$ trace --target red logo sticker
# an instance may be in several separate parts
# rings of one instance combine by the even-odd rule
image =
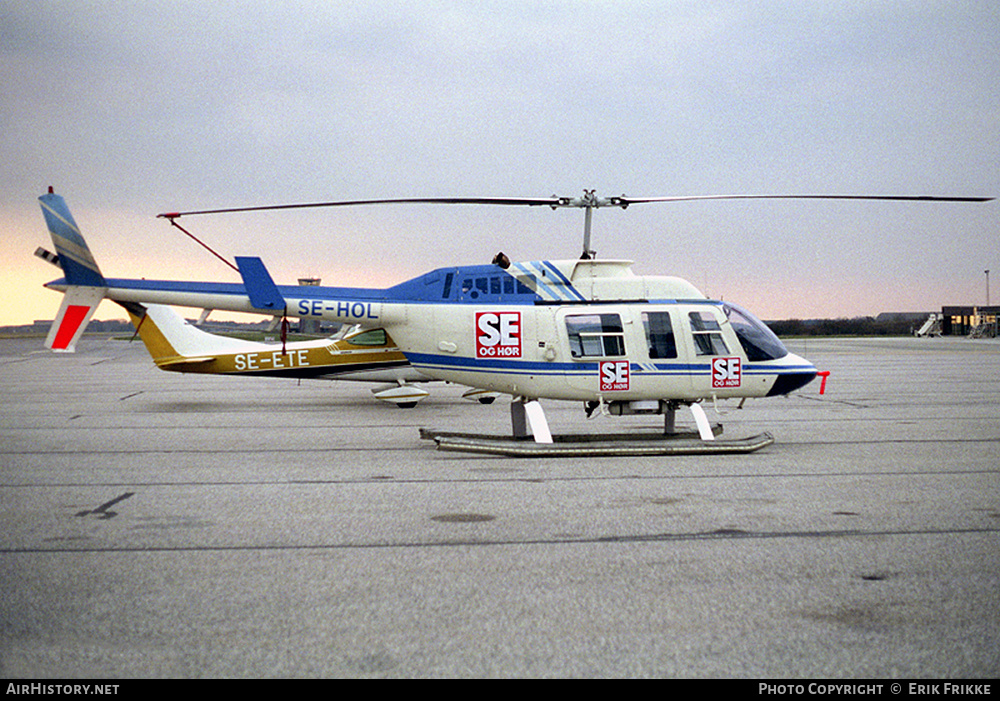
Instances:
[[[600,391],[625,391],[629,390],[629,361],[604,361],[599,364]]]
[[[737,357],[720,357],[712,359],[712,388],[737,388],[741,386],[741,359]]]
[[[521,358],[521,312],[476,312],[476,357],[481,358]]]

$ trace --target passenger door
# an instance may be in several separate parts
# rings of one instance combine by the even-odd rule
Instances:
[[[742,385],[743,358],[740,346],[732,337],[733,333],[727,327],[728,322],[719,306],[700,306],[685,309],[685,320],[690,337],[688,348],[691,354],[692,386],[695,396],[708,398],[714,395],[724,397],[737,393]]]
[[[646,396],[655,396],[660,399],[686,399],[691,393],[691,382],[689,362],[690,353],[687,347],[689,335],[678,332],[683,314],[676,305],[667,307],[655,308],[651,307],[639,312],[642,336],[644,357],[640,357],[633,365],[632,377],[634,385]]]
[[[605,394],[605,398],[629,391],[630,387],[629,375],[630,367],[626,337],[627,310],[610,307],[563,309],[556,314],[556,325],[563,341],[563,353],[569,359],[566,368],[566,381],[573,389],[581,391],[589,398],[595,398],[600,394]]]

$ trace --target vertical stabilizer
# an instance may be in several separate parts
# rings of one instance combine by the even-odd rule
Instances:
[[[218,354],[246,352],[253,343],[237,339],[208,333],[192,326],[174,310],[168,306],[149,304],[145,305],[125,305],[131,320],[150,355],[159,367],[175,366],[184,361],[199,364],[214,359]]]
[[[107,291],[106,282],[63,198],[49,189],[49,193],[41,196],[39,200],[45,220],[58,255],[57,262],[64,272],[66,287],[61,305],[46,340],[46,346],[54,351],[73,352],[78,341]]]
[[[82,335],[85,329],[106,291],[104,287],[84,287],[70,286],[65,291],[62,303],[46,340],[46,347],[59,352],[74,352],[76,343]]]
[[[147,308],[136,304],[137,309],[131,306],[126,307],[130,319],[151,357],[156,362],[176,359],[180,355],[158,326]]]
[[[67,284],[81,286],[106,287],[106,282],[95,260],[63,198],[53,193],[50,187],[50,192],[39,198],[43,214],[58,256],[58,262],[65,273]]]

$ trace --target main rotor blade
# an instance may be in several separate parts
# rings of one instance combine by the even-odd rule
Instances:
[[[554,196],[543,198],[501,197],[464,197],[408,198],[353,200],[256,206],[164,213],[158,214],[159,218],[175,219],[183,216],[331,207],[386,204],[469,204],[492,205],[548,206],[554,209],[571,207],[588,209],[610,207],[628,208],[631,204],[709,200],[789,199],[864,200],[903,201],[974,202],[992,201],[993,197],[963,197],[941,196],[801,194],[755,194],[672,196],[645,198],[635,198],[624,195],[605,198],[597,198],[592,191],[587,191],[584,197],[560,197]]]
[[[738,195],[674,196],[646,198],[636,198],[625,196],[611,198],[616,205],[625,207],[631,204],[661,202],[672,202],[706,200],[749,199],[811,199],[912,201],[971,202],[980,202],[993,201],[993,197],[963,197],[941,196],[873,195],[802,194],[744,194]]]
[[[499,205],[560,206],[561,199],[556,197],[542,198],[480,197],[449,197],[447,198],[404,198],[336,201],[277,205],[254,206],[194,211],[163,213],[156,216],[170,219],[193,215],[247,212],[263,211],[364,205],[409,203],[414,204],[466,204]]]

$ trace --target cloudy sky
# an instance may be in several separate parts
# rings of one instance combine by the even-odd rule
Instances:
[[[746,193],[835,193],[1000,196],[1000,3],[990,0],[735,2],[482,2],[266,2],[13,0],[0,5],[0,118],[3,303],[0,324],[20,324],[54,315],[60,296],[41,287],[59,272],[31,254],[38,245],[51,247],[36,199],[50,185],[65,196],[106,276],[235,280],[233,272],[155,214],[163,211],[357,198],[580,195],[584,189],[638,197]],[[600,257],[632,259],[638,273],[681,275],[712,296],[738,301],[766,319],[852,316],[985,302],[987,267],[1000,279],[1000,204],[729,201],[639,205],[595,214],[593,246]],[[576,258],[581,245],[583,213],[576,210],[423,205],[184,218],[184,225],[226,256],[260,255],[280,283],[315,274],[329,284],[386,286],[441,265],[488,262],[498,249],[515,259]],[[122,318],[118,308],[106,302],[97,318]]]

